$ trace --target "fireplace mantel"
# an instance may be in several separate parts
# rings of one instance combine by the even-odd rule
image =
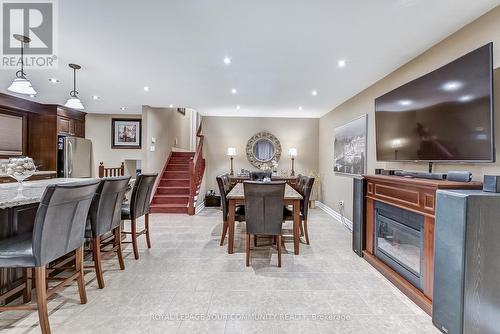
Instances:
[[[364,258],[392,282],[397,287],[418,305],[427,313],[431,315],[432,309],[433,282],[434,268],[434,228],[436,201],[436,190],[441,189],[482,189],[482,182],[455,182],[440,180],[432,180],[380,175],[366,175],[366,195],[365,200],[366,214],[365,243],[363,254]],[[424,220],[423,271],[423,287],[422,292],[375,255],[374,244],[375,232],[375,202],[379,202],[422,215]]]

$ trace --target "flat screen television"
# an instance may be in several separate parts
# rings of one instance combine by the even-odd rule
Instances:
[[[376,145],[378,161],[475,162],[495,162],[493,114],[493,65],[492,42],[434,71],[381,96],[375,100]]]

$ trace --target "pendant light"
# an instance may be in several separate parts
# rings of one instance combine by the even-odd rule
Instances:
[[[24,44],[30,43],[31,39],[30,38],[19,34],[14,34],[13,37],[17,40],[21,42],[21,69],[16,72],[16,77],[12,83],[7,89],[15,93],[30,95],[36,95],[36,91],[33,88],[30,81],[26,78],[24,70]]]
[[[70,97],[67,101],[65,105],[65,107],[81,110],[85,109],[82,103],[78,97],[78,92],[76,89],[76,71],[82,68],[80,67],[82,66],[75,64],[69,64],[69,67],[73,69],[73,82],[74,84],[73,89],[70,93]]]

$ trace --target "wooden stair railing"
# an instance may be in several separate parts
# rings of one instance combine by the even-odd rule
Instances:
[[[203,157],[203,147],[204,137],[201,133],[202,129],[202,125],[200,124],[197,130],[196,136],[197,138],[197,144],[196,151],[194,157],[190,159],[189,166],[189,192],[188,215],[195,215],[195,199],[198,188],[201,183],[203,177],[205,166],[205,160]]]
[[[98,173],[99,173],[99,178],[108,177],[123,176],[125,175],[124,166],[124,162],[121,162],[121,166],[119,167],[114,167],[108,168],[104,167],[103,162],[100,162]]]

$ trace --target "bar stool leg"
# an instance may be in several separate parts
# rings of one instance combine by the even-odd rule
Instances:
[[[146,236],[147,246],[150,250],[151,246],[150,235],[149,230],[150,232],[149,223],[149,213],[145,214],[145,222]]]
[[[37,303],[37,307],[39,316],[39,321],[41,329],[42,334],[49,334],[51,333],[49,321],[48,317],[47,300],[46,279],[46,275],[45,266],[34,267],[35,274],[34,274],[36,286]]]
[[[224,220],[223,223],[222,233],[221,237],[220,246],[223,246],[224,242],[227,232],[228,228],[228,224],[227,220]]]
[[[247,233],[246,238],[246,265],[247,267],[250,266],[250,241],[251,237],[250,234]]]
[[[87,302],[87,298],[86,294],[84,277],[83,272],[84,274],[83,261],[83,246],[80,247],[75,250],[75,265],[78,275],[77,280],[81,304],[86,304]]]
[[[24,268],[23,271],[23,278],[25,285],[25,289],[23,293],[23,303],[27,303],[31,301],[32,297],[31,295],[32,293],[32,273],[31,268]]]
[[[116,248],[117,256],[119,261],[120,269],[122,270],[126,269],[125,268],[122,251],[121,236],[121,227],[119,224],[114,230],[114,244]]]
[[[278,260],[278,267],[281,267],[281,263],[282,245],[282,237],[283,236],[279,235],[277,237],[277,242]]]
[[[131,234],[133,249],[135,259],[138,260],[139,258],[138,248],[137,243],[137,231],[136,222],[135,218],[131,220]]]
[[[99,289],[103,289],[105,285],[102,271],[101,258],[101,253],[100,236],[95,236],[92,240],[92,248],[94,261],[94,265]]]

